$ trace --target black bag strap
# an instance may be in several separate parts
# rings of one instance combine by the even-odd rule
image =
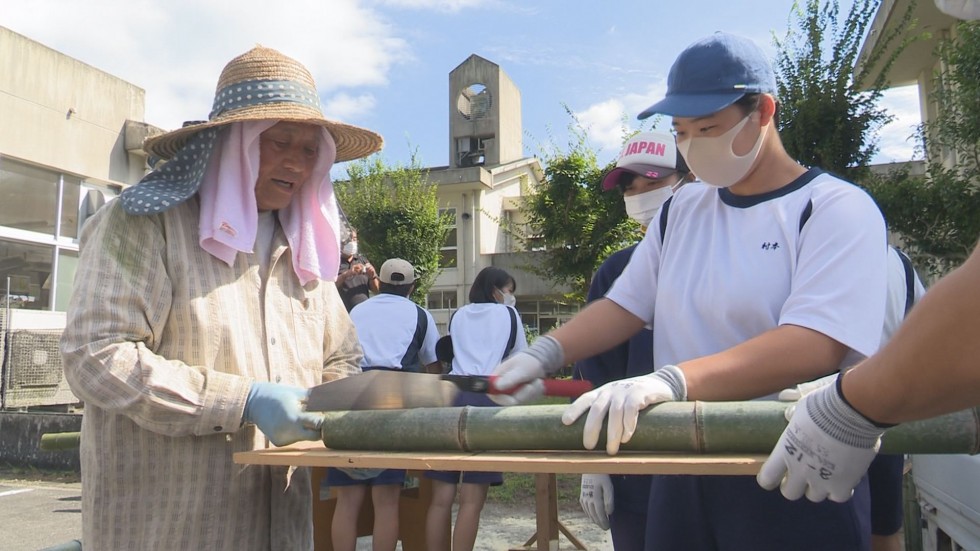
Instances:
[[[428,321],[425,310],[419,306],[415,305],[417,312],[417,324],[413,338],[400,362],[403,370],[408,371],[421,371],[421,362],[419,354],[427,332]]]
[[[812,198],[807,203],[801,214],[800,218],[798,231],[801,233],[804,226],[809,219],[812,214],[813,207]]]
[[[896,251],[903,265],[905,279],[906,293],[904,315],[907,315],[914,305],[915,301],[915,283],[916,273],[911,261],[907,254],[899,248],[892,246],[888,246]],[[809,200],[800,217],[799,226],[799,230],[801,233],[804,226],[812,214],[813,206],[812,200]]]
[[[516,343],[517,327],[517,317],[514,308],[507,306],[511,324],[511,329],[509,339],[502,358],[501,361],[509,355]]]
[[[906,295],[904,313],[906,316],[915,304],[915,279],[916,275],[911,260],[905,252],[896,247],[892,247],[898,255],[902,263],[904,270],[906,289]]]
[[[661,245],[663,245],[667,226],[668,217],[668,213],[673,196],[665,201],[661,208],[659,220],[660,237]]]

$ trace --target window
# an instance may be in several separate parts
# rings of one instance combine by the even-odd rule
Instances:
[[[57,206],[59,175],[51,172],[5,159],[0,165],[0,225],[13,228],[54,236]]]
[[[4,298],[2,306],[6,307],[8,297],[12,308],[40,310],[51,310],[49,289],[45,288],[52,269],[54,247],[41,245],[8,241],[0,241],[0,297]]]
[[[426,300],[426,308],[431,310],[440,309],[445,309],[454,310],[458,308],[457,292],[454,290],[452,291],[433,291],[428,294]]]
[[[452,217],[452,224],[443,245],[440,250],[440,259],[439,268],[454,268],[458,266],[458,261],[457,220],[455,208],[439,209],[440,216],[447,214]]]
[[[69,301],[78,255],[77,240],[83,225],[96,210],[118,194],[118,190],[110,186],[88,183],[75,176],[65,174],[2,157],[0,161],[0,300],[0,306],[6,307],[9,281],[9,303],[12,308],[51,310],[66,310]]]

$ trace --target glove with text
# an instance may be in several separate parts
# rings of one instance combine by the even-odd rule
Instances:
[[[606,474],[583,474],[581,480],[580,504],[587,516],[598,526],[604,530],[610,530],[609,517],[614,511],[614,491],[610,475]]]
[[[558,371],[564,364],[564,354],[560,343],[551,336],[546,335],[536,339],[528,348],[509,357],[495,368],[492,375],[497,377],[493,383],[495,388],[509,392],[505,394],[491,394],[487,395],[497,404],[506,406],[526,403],[540,398],[544,392],[542,379]]]
[[[275,446],[284,446],[303,440],[321,440],[322,415],[305,412],[302,407],[307,395],[307,391],[299,387],[266,382],[253,382],[247,398],[243,417],[246,422],[254,423],[270,440]]]
[[[650,405],[667,401],[686,401],[687,393],[686,382],[683,372],[675,365],[666,365],[650,374],[612,382],[584,394],[574,401],[563,413],[562,422],[566,425],[571,425],[587,410],[589,411],[583,432],[583,443],[586,449],[594,449],[601,433],[603,419],[608,416],[606,442],[606,451],[611,456],[618,452],[620,444],[630,440],[636,429],[639,412]]]
[[[793,501],[805,495],[810,501],[819,502],[829,497],[834,502],[844,502],[849,499],[877,453],[884,427],[876,425],[851,407],[842,395],[839,377],[836,384],[826,386],[805,396],[796,406],[789,424],[782,434],[773,451],[760,470],[756,480],[765,489],[771,490],[779,486],[784,497]]]

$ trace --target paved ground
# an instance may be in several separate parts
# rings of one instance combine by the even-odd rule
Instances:
[[[80,483],[33,479],[28,475],[10,476],[0,474],[0,547],[5,551],[35,551],[81,538]],[[519,547],[535,532],[535,524],[533,502],[526,505],[487,505],[481,518],[481,526],[475,551],[503,551]],[[592,525],[577,506],[565,505],[560,507],[559,520],[592,551],[612,549],[609,534]],[[370,551],[370,537],[359,539],[358,550]],[[559,543],[559,549],[574,549],[563,536]]]
[[[2,536],[0,546],[6,551],[32,551],[69,542],[81,538],[80,483],[71,483],[0,479],[0,532]]]

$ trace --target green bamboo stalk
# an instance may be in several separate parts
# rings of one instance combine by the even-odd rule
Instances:
[[[585,415],[569,427],[561,423],[561,415],[567,405],[517,406],[502,408],[423,408],[404,410],[379,410],[326,412],[322,433],[324,444],[331,449],[390,451],[497,451],[520,450],[581,450]],[[623,450],[701,454],[768,454],[786,426],[784,411],[790,404],[772,401],[747,401],[743,402],[666,402],[641,411],[636,431],[630,442],[620,446]],[[887,431],[882,442],[882,453],[973,454],[980,452],[980,409],[970,409],[927,420],[902,424]],[[596,449],[604,449],[605,435],[604,429]]]
[[[65,451],[79,448],[80,442],[80,432],[65,432],[61,433],[48,433],[42,434],[40,438],[39,449],[45,451]]]

